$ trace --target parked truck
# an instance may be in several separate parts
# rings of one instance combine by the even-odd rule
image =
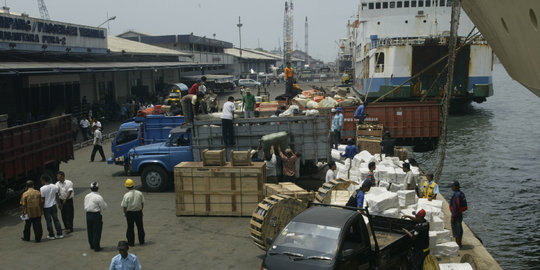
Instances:
[[[23,125],[2,129],[0,131],[0,199],[4,199],[9,191],[16,192],[22,190],[26,181],[31,179],[37,183],[41,174],[47,174],[52,180],[57,179],[55,175],[59,168],[60,163],[74,158],[73,145],[73,140],[71,126],[71,115],[65,115]]]
[[[316,205],[295,216],[282,230],[275,239],[266,239],[271,244],[263,261],[262,269],[352,269],[407,269],[407,255],[412,246],[412,240],[402,229],[414,232],[415,223],[411,221],[379,216],[363,215],[356,208],[332,205],[313,204]]]
[[[108,163],[111,164],[122,165],[126,174],[129,174],[129,162],[128,151],[137,146],[162,142],[166,141],[172,129],[181,125],[184,121],[184,116],[147,115],[144,117],[136,117],[121,124],[111,145],[112,157],[108,159]]]
[[[201,161],[203,149],[220,149],[225,148],[222,142],[222,136],[221,119],[213,120],[196,121],[191,125],[184,125],[171,131],[166,142],[136,147],[129,151],[129,168],[133,174],[140,173],[143,186],[149,191],[162,191],[172,184],[174,166],[183,161]],[[262,136],[273,133],[284,131],[288,133],[289,144],[293,150],[302,153],[301,159],[303,164],[312,164],[318,161],[327,161],[330,156],[329,135],[329,122],[325,121],[327,116],[320,117],[314,116],[295,116],[293,117],[234,119],[235,146],[227,149],[238,150],[256,149]]]

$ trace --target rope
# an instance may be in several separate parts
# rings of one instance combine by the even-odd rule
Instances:
[[[460,14],[460,1],[456,0],[452,2],[451,30],[449,41],[449,55],[448,66],[447,81],[445,86],[445,90],[442,101],[443,110],[442,113],[442,126],[441,135],[439,139],[440,150],[439,157],[439,161],[434,173],[434,179],[440,179],[443,170],[446,151],[447,139],[447,127],[449,106],[450,106],[449,102],[453,81],[454,68],[455,60],[458,50],[456,49],[457,37],[457,33]]]

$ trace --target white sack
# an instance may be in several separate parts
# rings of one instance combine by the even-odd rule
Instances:
[[[340,151],[335,149],[331,149],[331,155],[333,160],[336,161],[340,161],[341,159],[341,153]]]
[[[319,108],[319,103],[316,102],[312,100],[310,100],[306,103],[305,107],[311,109]]]
[[[399,209],[397,208],[391,208],[386,210],[385,210],[381,212],[380,211],[380,215],[393,218],[399,218]]]
[[[396,183],[392,183],[392,185],[390,187],[390,191],[393,192],[397,192],[404,189],[404,185]]]
[[[403,208],[404,208],[415,203],[416,203],[416,194],[414,190],[401,190],[397,191],[399,202],[400,207]]]
[[[389,192],[382,188],[384,192],[377,194],[372,194],[369,191],[366,195],[365,200],[368,204],[369,208],[369,211],[375,213],[379,213],[385,210],[392,208],[397,208],[399,205],[398,198],[396,193]]]
[[[473,270],[472,266],[468,263],[445,263],[443,264],[439,264],[439,269],[442,270]]]
[[[448,242],[444,243],[438,244],[432,249],[431,254],[435,256],[458,256],[459,254],[459,247],[457,243],[453,242]]]
[[[313,109],[311,110],[306,110],[305,112],[306,116],[319,116],[320,112],[317,110]]]
[[[444,230],[444,223],[443,219],[442,219],[438,216],[433,216],[432,219],[429,224],[430,226],[430,231],[440,231]]]

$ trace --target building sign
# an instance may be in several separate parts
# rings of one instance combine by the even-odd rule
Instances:
[[[0,14],[0,48],[4,49],[27,50],[63,51],[84,52],[105,53],[107,49],[107,33],[105,28],[100,28],[66,23],[8,14]]]

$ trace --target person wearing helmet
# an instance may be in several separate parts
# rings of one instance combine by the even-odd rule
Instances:
[[[121,203],[121,207],[123,207],[123,211],[126,218],[127,224],[126,238],[129,246],[134,246],[135,240],[134,227],[135,223],[137,227],[137,231],[139,242],[142,246],[145,242],[145,234],[143,224],[143,215],[142,211],[144,206],[144,197],[142,193],[134,188],[135,185],[133,179],[127,179],[125,182],[125,187],[129,190],[124,195]]]
[[[107,204],[104,200],[102,196],[98,192],[99,186],[97,182],[92,182],[90,186],[91,192],[85,196],[84,203],[84,207],[86,214],[87,228],[88,240],[91,248],[97,252],[102,250],[100,243],[103,225],[101,212],[102,212],[107,208]]]
[[[413,248],[412,255],[410,259],[408,269],[423,269],[423,263],[425,258],[429,253],[429,223],[425,218],[426,212],[424,209],[420,209],[420,210],[413,212],[414,216],[404,215],[401,219],[409,219],[416,223],[413,232],[410,231],[404,228],[402,229],[408,236],[412,238],[413,242]]]

